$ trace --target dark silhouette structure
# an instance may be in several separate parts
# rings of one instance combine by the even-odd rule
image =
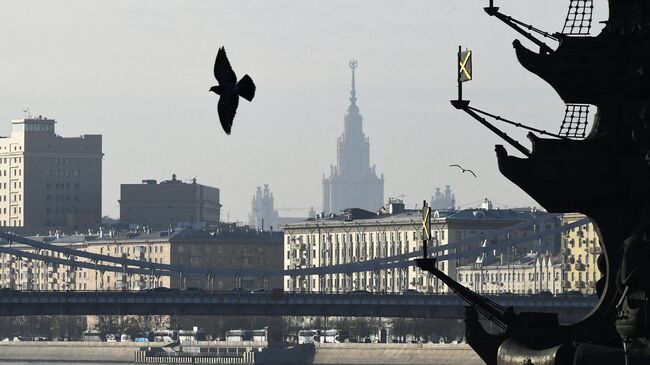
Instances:
[[[246,73],[238,83],[236,75],[232,68],[226,55],[224,47],[220,47],[215,61],[214,70],[214,75],[219,84],[211,87],[209,91],[214,92],[220,96],[218,104],[218,113],[221,124],[226,134],[230,135],[233,122],[238,105],[240,96],[251,102],[255,94],[256,87],[252,80]]]
[[[529,194],[550,212],[579,212],[589,216],[596,225],[603,245],[598,265],[603,277],[595,284],[600,299],[594,310],[578,323],[561,326],[556,315],[516,312],[511,308],[503,308],[446,277],[445,282],[473,306],[466,317],[468,342],[488,364],[650,364],[650,304],[650,142],[650,0],[609,0],[609,18],[600,34],[590,37],[592,0],[571,0],[563,33],[549,34],[501,13],[491,0],[485,11],[511,27],[538,47],[536,51],[529,50],[517,39],[513,43],[517,57],[522,66],[551,85],[567,105],[565,119],[557,135],[506,120],[469,106],[469,100],[462,100],[462,82],[471,79],[471,73],[459,78],[459,98],[451,102],[498,135],[526,157],[522,158],[509,155],[503,145],[496,145],[496,152],[501,173]],[[483,118],[480,114],[531,130],[528,137],[532,143],[532,150],[527,149]],[[478,321],[475,309],[503,327],[503,333],[496,335],[485,332]],[[435,259],[423,258],[418,265],[442,279],[444,275],[435,266]],[[584,139],[589,105],[598,107],[590,133]],[[547,45],[539,37],[557,41],[557,49]],[[459,50],[460,67],[467,62]],[[556,138],[540,138],[539,133]]]

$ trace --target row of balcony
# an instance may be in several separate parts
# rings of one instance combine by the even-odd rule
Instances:
[[[602,248],[598,245],[594,245],[589,247],[588,247],[586,251],[590,254],[592,254],[596,255],[602,253]],[[570,248],[568,247],[562,247],[560,250],[560,254],[565,255],[571,255],[572,253]]]
[[[593,246],[588,248],[588,252],[591,254],[599,254],[603,251],[602,250],[600,246]]]

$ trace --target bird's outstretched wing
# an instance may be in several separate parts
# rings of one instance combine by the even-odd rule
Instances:
[[[468,172],[472,174],[475,178],[477,178],[476,174],[471,170],[463,168],[462,166],[455,164],[451,164],[453,165],[449,165],[449,167],[458,167],[461,171],[463,173]]]
[[[237,94],[234,93],[230,95],[222,95],[219,100],[218,105],[218,112],[220,121],[223,128],[226,134],[230,135],[231,129],[238,105],[239,97]]]
[[[221,47],[218,52],[215,62],[214,69],[214,75],[217,80],[220,84],[233,84],[237,83],[236,75],[232,68],[226,55],[225,48]]]

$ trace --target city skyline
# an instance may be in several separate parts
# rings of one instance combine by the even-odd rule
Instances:
[[[68,8],[44,2],[35,7],[14,2],[0,17],[3,52],[12,56],[3,60],[0,78],[8,88],[1,92],[0,135],[9,135],[9,123],[29,107],[33,113],[56,119],[61,135],[101,134],[104,139],[103,214],[117,216],[120,183],[137,183],[146,177],[161,179],[175,173],[184,180],[195,178],[222,191],[222,216],[245,222],[249,211],[250,192],[263,183],[271,184],[280,207],[320,207],[322,174],[336,158],[335,141],[340,132],[349,91],[348,59],[357,58],[360,62],[357,85],[367,133],[373,145],[371,163],[379,165],[386,178],[385,197],[403,195],[409,208],[432,195],[435,186],[452,185],[462,207],[489,197],[497,206],[539,205],[498,173],[493,148],[502,141],[447,103],[455,96],[455,53],[459,43],[475,50],[475,81],[466,85],[466,95],[477,107],[548,130],[558,130],[564,105],[551,88],[518,66],[510,44],[518,36],[484,16],[483,3],[461,4],[412,3],[409,9],[391,3],[361,2],[244,4],[212,3],[130,3],[111,5],[69,2],[77,11],[68,13]],[[221,136],[214,101],[208,91],[215,54],[221,44],[227,47],[231,61],[250,74],[259,86],[256,102],[239,111],[232,137]],[[565,9],[564,1],[526,4],[504,0],[498,4],[520,18],[548,31],[560,30],[564,15],[550,9]],[[477,172],[480,180],[469,179],[446,166],[455,161]],[[526,145],[525,131],[505,128],[508,133]],[[595,21],[607,18],[603,5],[596,5]],[[455,38],[447,36],[448,29],[457,29]]]
[[[0,317],[1,361],[67,361],[159,363],[388,363],[406,365],[435,362],[472,364],[523,363],[650,363],[650,296],[647,241],[650,204],[650,119],[647,114],[650,59],[644,46],[650,36],[650,0],[614,1],[552,0],[544,2],[497,0],[454,2],[364,0],[229,2],[222,0],[145,0],[111,3],[76,0],[5,2],[0,13],[0,122],[6,120],[11,132],[0,129]]]

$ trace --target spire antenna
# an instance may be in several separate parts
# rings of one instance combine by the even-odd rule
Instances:
[[[352,59],[349,63],[349,67],[351,68],[352,72],[351,91],[351,95],[350,100],[352,104],[356,104],[356,100],[355,77],[355,69],[357,68],[358,64],[357,60]]]

